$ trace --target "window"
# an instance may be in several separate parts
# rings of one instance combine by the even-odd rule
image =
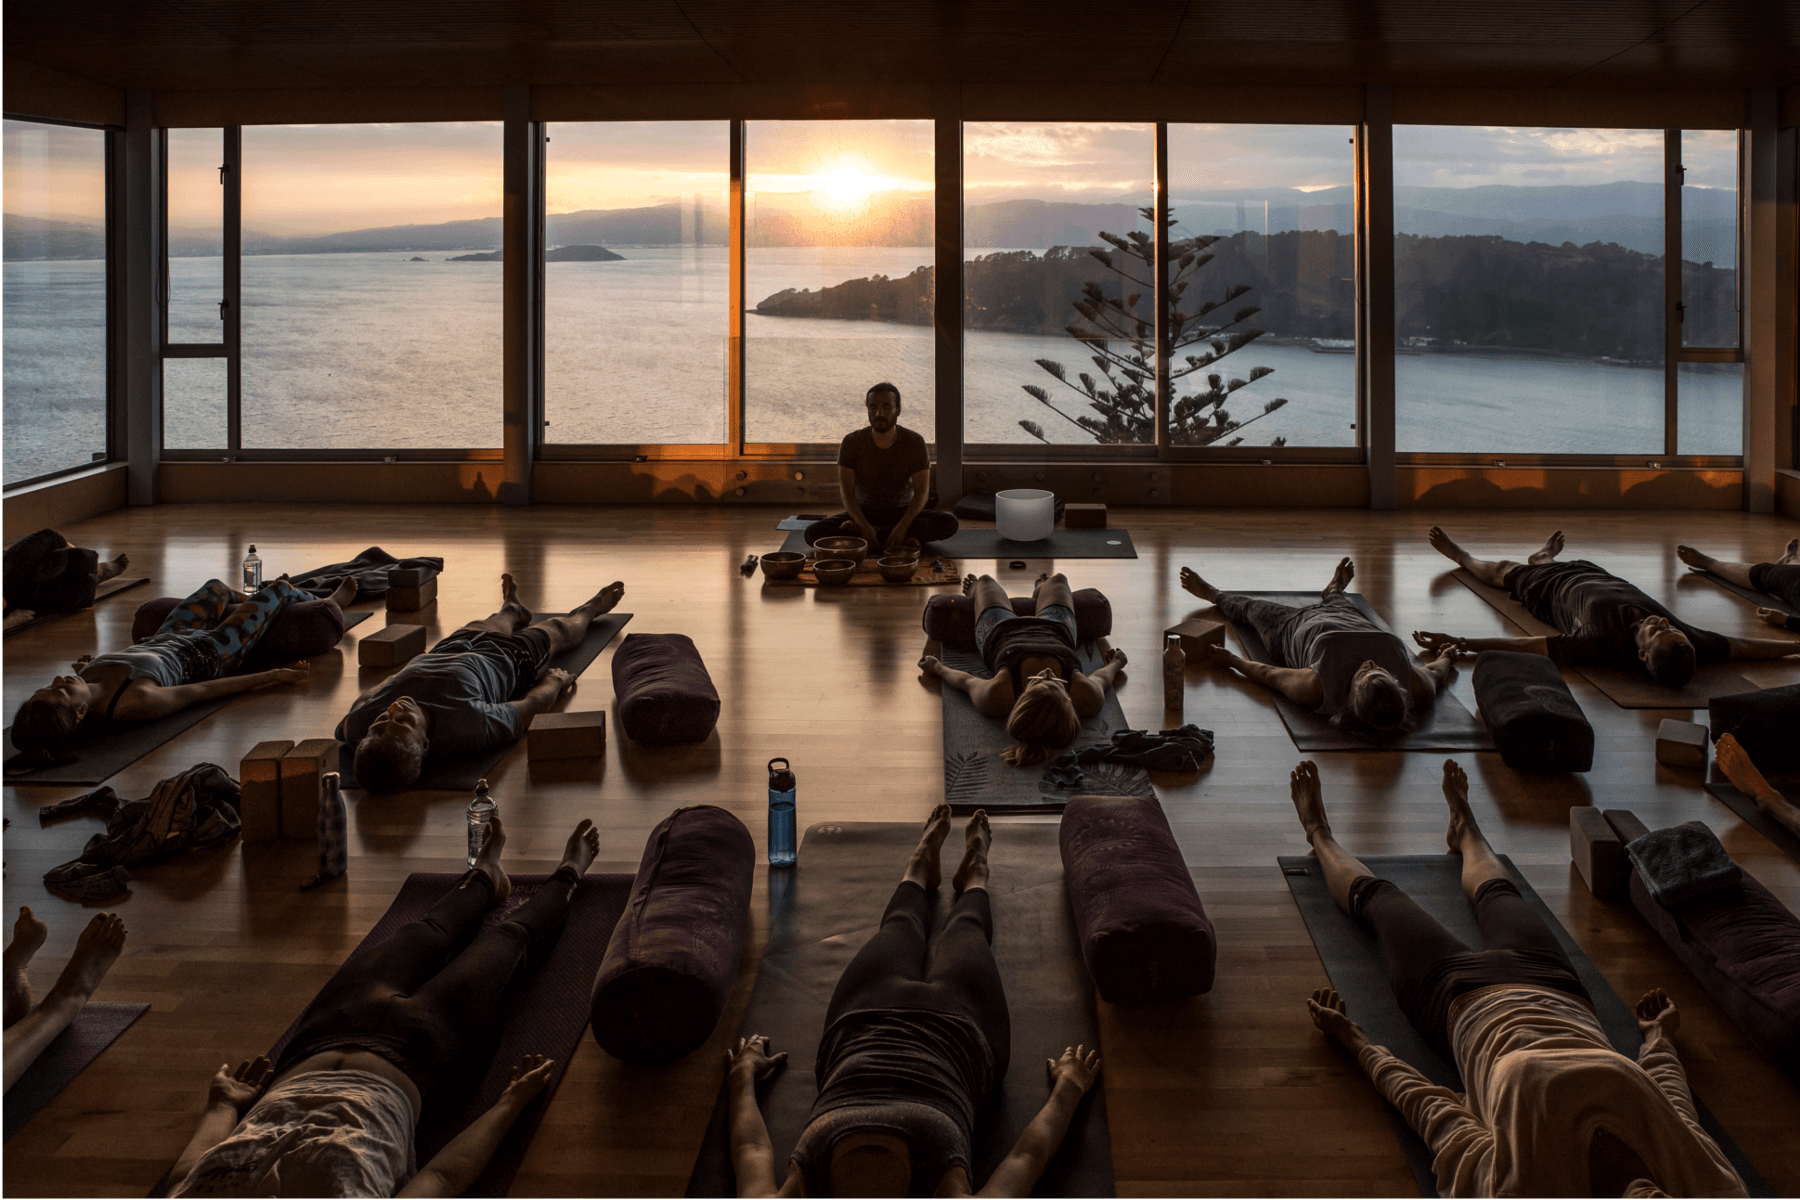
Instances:
[[[225,301],[228,296],[225,249],[227,151],[224,129],[167,129],[165,136],[166,187],[166,232],[165,343],[181,345],[190,353],[209,353],[217,357],[165,357],[163,361],[163,445],[165,449],[229,449],[229,368]]]
[[[1682,350],[1678,370],[1677,452],[1684,455],[1741,455],[1743,451],[1743,366],[1740,353],[1738,200],[1739,136],[1736,131],[1685,131],[1680,132],[1681,336]]]
[[[502,444],[502,125],[498,122],[248,127],[243,128],[242,421],[245,447],[311,449],[492,448]]]
[[[1175,445],[1352,447],[1356,445],[1354,130],[1349,126],[1172,125],[1168,127],[1171,287],[1183,289],[1173,300],[1180,326],[1172,329],[1170,444]]]
[[[965,326],[965,440],[971,444],[1092,445],[1099,443],[1154,444],[1154,407],[1141,401],[1145,377],[1154,396],[1153,370],[1132,363],[1134,337],[1154,324],[1153,266],[1141,250],[1154,228],[1143,212],[1154,203],[1155,126],[1149,124],[973,122],[964,125]],[[1070,325],[1090,336],[1107,333],[1106,350],[1075,340]],[[1109,235],[1137,249],[1132,253],[1109,241]],[[1106,358],[1107,370],[1090,360]]]
[[[1394,143],[1396,447],[1404,452],[1662,454],[1665,428],[1664,207],[1664,132],[1643,130],[1395,126]]]
[[[716,121],[557,124],[550,129],[547,151],[547,244],[545,284],[545,442],[603,444],[720,444],[726,440],[729,272],[729,124]]]
[[[108,453],[108,306],[106,133],[101,130],[6,119],[3,126],[4,184],[4,484],[10,485],[105,459]]]
[[[903,398],[902,424],[935,440],[934,333],[934,127],[932,121],[755,121],[746,123],[744,440],[748,443],[832,444],[867,422],[862,402],[869,386],[886,380],[899,388]]]

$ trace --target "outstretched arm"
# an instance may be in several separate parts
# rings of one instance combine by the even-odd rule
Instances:
[[[230,1135],[236,1127],[242,1115],[266,1089],[274,1073],[267,1058],[259,1057],[241,1062],[235,1070],[223,1063],[210,1084],[207,1104],[195,1133],[171,1170],[170,1177],[172,1185],[185,1180],[202,1157]]]
[[[1063,1142],[1081,1099],[1096,1081],[1100,1068],[1099,1051],[1077,1046],[1068,1048],[1059,1059],[1046,1061],[1052,1091],[1044,1106],[1023,1132],[1011,1153],[995,1170],[985,1186],[976,1195],[984,1197],[1028,1197],[1049,1162]]]
[[[146,720],[159,718],[207,701],[279,684],[298,682],[307,678],[310,664],[302,660],[293,666],[168,687],[130,683],[114,711],[117,717],[128,720]]]
[[[1413,640],[1424,649],[1441,655],[1445,649],[1454,649],[1461,652],[1474,653],[1485,651],[1510,651],[1548,656],[1548,638],[1543,636],[1510,638],[1468,638],[1427,631],[1414,631]]]
[[[1002,690],[1001,681],[1008,679],[1004,674],[990,679],[980,677],[945,665],[936,656],[926,655],[919,660],[919,668],[926,673],[935,675],[947,685],[970,696],[978,712],[987,717],[1003,717],[1009,715],[1015,697],[1011,693],[1010,685]]]
[[[501,1142],[528,1105],[547,1086],[556,1063],[543,1055],[527,1055],[513,1074],[510,1083],[497,1101],[451,1140],[397,1192],[400,1197],[448,1197],[464,1195],[484,1170]]]
[[[1727,638],[1730,646],[1730,659],[1735,660],[1765,660],[1800,655],[1800,642],[1786,639],[1740,638]]]
[[[536,714],[548,711],[566,690],[574,686],[576,677],[569,672],[551,667],[537,684],[518,700],[509,702],[527,723]]]
[[[769,1039],[761,1034],[740,1039],[737,1051],[727,1050],[728,1118],[733,1166],[739,1195],[749,1197],[778,1195],[773,1147],[757,1101],[756,1088],[758,1080],[770,1077],[786,1062],[786,1052],[772,1056],[768,1055]]]
[[[1316,671],[1309,668],[1294,668],[1278,667],[1241,658],[1216,645],[1208,645],[1207,650],[1207,662],[1233,670],[1248,679],[1278,692],[1291,701],[1309,709],[1314,709],[1324,701],[1324,693]]]
[[[1084,719],[1098,714],[1104,706],[1106,688],[1117,687],[1117,680],[1128,661],[1125,652],[1111,646],[1105,638],[1095,640],[1105,659],[1105,663],[1091,674],[1076,671],[1069,687],[1072,702],[1078,715]]]

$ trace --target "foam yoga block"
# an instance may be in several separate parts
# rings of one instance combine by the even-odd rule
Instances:
[[[1569,809],[1570,843],[1571,858],[1594,896],[1609,899],[1624,893],[1632,868],[1619,835],[1597,807],[1576,806]]]
[[[925,633],[947,646],[969,651],[975,650],[974,629],[976,615],[972,598],[965,595],[953,596],[938,594],[928,600],[923,611],[922,623]],[[1086,588],[1072,592],[1077,630],[1077,640],[1084,643],[1110,634],[1112,630],[1112,614],[1110,604],[1105,595],[1096,589]],[[1015,613],[1021,616],[1031,616],[1035,602],[1028,596],[1009,598]]]
[[[1154,797],[1076,796],[1067,803],[1061,821],[1060,842],[1065,882],[1086,964],[1102,998],[1115,1003],[1170,1001],[1210,991],[1215,974],[1216,938],[1160,804]]]
[[[591,994],[591,1018],[595,1038],[609,1053],[635,1064],[669,1063],[691,1052],[708,1040],[729,1000],[745,938],[756,853],[749,830],[733,814],[712,805],[677,809],[651,832],[625,911],[614,930]]]
[[[624,639],[613,659],[612,671],[619,723],[627,735],[639,742],[652,745],[702,741],[713,731],[721,708],[720,697],[692,640],[682,634],[630,634]]]
[[[391,667],[403,665],[425,651],[427,629],[423,626],[396,622],[363,637],[358,642],[358,665],[374,667]]]
[[[1704,770],[1708,757],[1707,730],[1701,725],[1669,718],[1661,720],[1655,744],[1655,760],[1666,765]]]
[[[323,653],[337,646],[344,633],[343,615],[336,606],[324,600],[311,600],[288,605],[272,622],[252,652],[245,666],[246,672],[266,669]],[[156,633],[167,616],[182,600],[174,597],[162,597],[145,602],[134,614],[132,633],[133,643],[141,642]]]
[[[1800,694],[1800,683],[1713,698],[1709,707],[1710,734],[1714,742],[1728,732],[1732,734],[1761,771],[1800,770]]]
[[[1595,733],[1553,662],[1545,656],[1489,650],[1478,655],[1473,674],[1473,684],[1480,712],[1506,765],[1518,769],[1543,772],[1586,772],[1592,767]]]
[[[302,740],[284,754],[280,763],[280,784],[282,837],[313,840],[317,835],[318,807],[322,792],[323,774],[336,769],[338,752],[335,737]]]
[[[437,578],[435,573],[416,586],[390,586],[386,596],[386,607],[389,612],[413,612],[418,611],[435,602],[438,592]]]
[[[596,758],[605,755],[605,712],[587,712],[538,713],[532,718],[528,730],[528,757],[533,760],[583,758]]]

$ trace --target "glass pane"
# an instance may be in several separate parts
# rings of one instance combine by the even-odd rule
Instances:
[[[3,123],[4,187],[4,484],[9,485],[104,458],[107,450],[107,361],[105,139],[103,131],[8,120]]]
[[[228,448],[227,360],[223,358],[165,359],[163,363],[163,445],[171,449],[223,449]]]
[[[835,443],[866,422],[864,395],[877,381],[894,383],[903,397],[901,424],[934,441],[934,135],[931,121],[755,121],[746,126],[745,441],[757,443]]]
[[[1741,456],[1743,452],[1743,363],[1678,363],[1678,424],[1677,453],[1684,455],[1712,455]]]
[[[1175,290],[1171,377],[1175,397],[1169,436],[1173,445],[1356,446],[1354,130],[1349,126],[1169,125],[1171,288]]]
[[[1734,131],[1686,131],[1681,133],[1681,158],[1685,171],[1682,192],[1682,259],[1683,345],[1699,347],[1735,347],[1739,344],[1737,274],[1738,230],[1738,133]]]
[[[729,123],[696,121],[556,124],[548,145],[545,364],[546,441],[555,443],[666,444],[722,443],[726,436],[726,353],[729,311]]]
[[[1664,433],[1663,132],[1640,130],[1396,126],[1394,130],[1397,448],[1420,452],[1661,454]]]
[[[317,126],[264,126],[243,128],[243,444],[255,448],[496,448],[502,444],[502,263],[502,125],[498,122]]]
[[[1152,255],[1144,249],[1154,229],[1144,210],[1153,204],[1154,125],[1142,124],[1005,122],[964,124],[965,307],[965,439],[976,444],[1154,443],[1154,378],[1137,361],[1154,362]]]
[[[221,343],[225,333],[219,305],[224,296],[222,219],[224,189],[219,171],[223,160],[223,131],[218,129],[172,129],[167,131],[167,216],[169,271],[167,340],[172,343]]]

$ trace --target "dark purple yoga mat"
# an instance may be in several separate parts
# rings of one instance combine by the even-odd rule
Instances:
[[[143,1003],[109,1003],[88,1002],[70,1026],[51,1042],[4,1097],[4,1139],[10,1139],[151,1006]]]

